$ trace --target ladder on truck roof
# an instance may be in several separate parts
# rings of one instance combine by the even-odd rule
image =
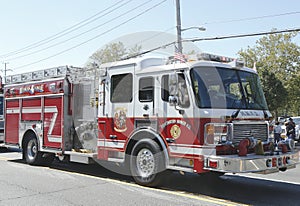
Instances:
[[[83,69],[83,68],[68,66],[58,66],[60,67],[56,67],[47,69],[40,70],[24,73],[14,75],[6,76],[5,81],[6,84],[12,84],[26,82],[31,81],[35,81],[47,79],[52,78],[63,77],[67,75],[68,74],[76,72],[84,70]]]

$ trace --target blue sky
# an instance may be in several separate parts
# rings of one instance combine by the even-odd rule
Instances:
[[[24,1],[16,0],[0,0],[1,11],[0,16],[1,25],[0,42],[0,53],[1,69],[5,68],[3,62],[8,62],[7,67],[17,73],[53,67],[63,65],[83,66],[94,52],[109,42],[128,34],[147,31],[165,32],[176,35],[176,15],[175,0],[167,0],[160,5],[142,14],[143,11],[163,1],[161,0],[125,0],[121,3],[129,2],[120,8],[79,29],[38,47],[28,49],[24,52],[9,56],[4,55],[16,51],[54,35],[90,17],[115,4],[121,0],[28,0]],[[183,38],[198,38],[222,36],[270,31],[272,28],[283,29],[300,28],[300,13],[277,16],[275,15],[295,12],[300,12],[300,1],[294,0],[277,1],[271,0],[253,0],[249,1],[233,0],[212,0],[208,1],[196,0],[181,0],[181,11],[182,27],[203,26],[207,31],[188,30],[182,33]],[[236,58],[236,53],[242,48],[252,47],[260,36],[247,38],[197,42],[195,44],[201,51],[219,54]],[[269,16],[274,15],[274,17],[249,20],[231,21],[247,18]],[[140,16],[126,23],[125,22],[136,15]],[[300,45],[298,36],[294,42]],[[134,8],[144,4],[144,5],[134,10]]]

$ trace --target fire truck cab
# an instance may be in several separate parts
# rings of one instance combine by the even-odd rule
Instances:
[[[234,173],[256,172],[267,173],[282,171],[295,167],[299,157],[292,141],[283,141],[276,145],[271,141],[268,121],[271,116],[266,103],[257,73],[252,69],[244,67],[242,62],[232,59],[207,54],[197,55],[195,60],[182,63],[173,60],[167,63],[165,59],[153,57],[142,57],[104,64],[92,69],[69,67],[60,67],[10,76],[6,78],[5,94],[5,145],[22,148],[24,157],[29,164],[49,164],[55,156],[61,157],[70,156],[70,161],[85,163],[107,161],[127,165],[130,173],[139,184],[151,186],[158,184],[166,169],[188,172],[203,173],[213,171],[222,174],[227,172]]]

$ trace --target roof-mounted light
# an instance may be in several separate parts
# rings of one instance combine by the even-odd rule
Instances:
[[[241,59],[235,59],[234,61],[227,63],[230,65],[234,68],[240,69],[240,68],[244,67],[244,61]]]
[[[235,59],[233,58],[217,55],[206,53],[199,53],[201,54],[197,54],[197,59],[200,60],[205,60],[209,61],[222,62],[226,63],[234,61]]]

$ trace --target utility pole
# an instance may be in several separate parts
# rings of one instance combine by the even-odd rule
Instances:
[[[3,82],[6,83],[6,74],[8,70],[7,68],[7,64],[10,64],[7,62],[2,63],[4,64],[4,78]]]
[[[183,53],[182,36],[182,32],[187,30],[194,29],[198,29],[200,31],[204,31],[207,29],[203,27],[194,26],[182,29],[181,25],[181,21],[180,6],[180,0],[176,0],[176,13],[177,27],[176,25],[177,29],[177,40],[178,52],[182,54]]]
[[[180,0],[176,0],[176,11],[177,27],[177,38],[178,52],[181,53],[183,52],[182,42],[181,31],[182,31],[181,27],[181,23],[180,8]]]

